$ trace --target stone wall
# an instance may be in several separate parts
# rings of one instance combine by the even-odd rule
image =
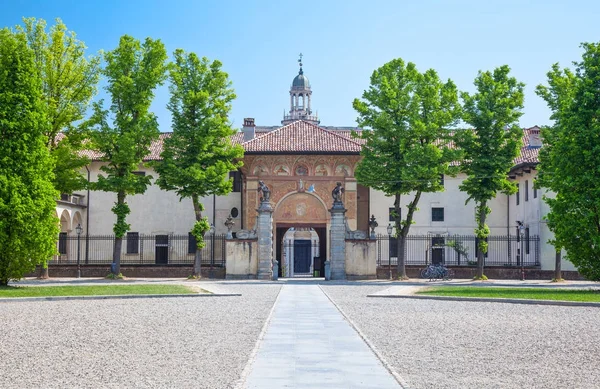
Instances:
[[[377,263],[376,240],[345,240],[346,250],[346,263],[345,261],[346,277],[348,280],[369,279],[373,279],[377,278]]]
[[[226,240],[226,279],[257,279],[258,263],[257,257],[258,253],[257,240]]]

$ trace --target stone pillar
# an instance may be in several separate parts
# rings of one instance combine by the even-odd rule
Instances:
[[[331,213],[330,236],[330,253],[329,258],[331,270],[331,280],[341,280],[346,279],[345,259],[345,231],[345,216],[346,210],[341,202],[334,202],[333,207],[328,211]]]
[[[273,210],[269,201],[268,198],[265,200],[261,198],[261,202],[259,207],[257,210],[258,214],[256,227],[258,242],[258,270],[257,279],[272,279],[273,275],[272,267],[273,255],[273,233],[272,216]]]

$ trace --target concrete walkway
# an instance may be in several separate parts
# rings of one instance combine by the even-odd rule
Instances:
[[[395,379],[317,285],[286,285],[282,287],[267,329],[246,379],[245,388],[376,388],[380,389],[401,387]]]

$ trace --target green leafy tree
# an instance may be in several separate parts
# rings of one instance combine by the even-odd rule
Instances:
[[[56,19],[56,24],[46,31],[46,22],[42,19],[24,18],[25,27],[17,26],[17,30],[25,34],[30,48],[34,51],[35,65],[42,83],[42,101],[46,110],[46,116],[49,123],[45,132],[47,146],[54,161],[54,186],[61,193],[69,193],[84,188],[87,183],[81,172],[82,168],[89,163],[89,159],[78,153],[85,137],[82,130],[78,125],[84,117],[95,93],[99,77],[99,57],[85,58],[85,44],[76,39],[75,33],[69,31],[60,19]],[[41,268],[40,278],[48,278],[47,262]]]
[[[419,72],[413,63],[406,64],[402,59],[395,59],[373,72],[369,89],[363,93],[362,100],[354,99],[353,106],[359,115],[358,124],[372,131],[363,131],[361,137],[366,140],[361,153],[363,157],[356,170],[356,175],[358,182],[383,192],[389,196],[394,196],[396,237],[398,241],[398,279],[407,279],[405,264],[405,242],[422,193],[443,191],[443,185],[439,179],[442,174],[452,174],[450,163],[458,157],[456,150],[449,147],[450,135],[449,128],[456,124],[460,117],[460,108],[457,89],[452,81],[442,82],[435,71],[430,69],[423,73]],[[401,205],[401,197],[412,193],[405,216],[402,220]]]
[[[44,104],[49,125],[45,131],[47,145],[55,162],[54,186],[62,193],[70,193],[85,187],[86,181],[80,170],[89,163],[88,158],[78,154],[85,136],[78,125],[84,118],[97,88],[100,75],[100,57],[85,58],[86,45],[77,39],[75,33],[68,30],[66,26],[60,19],[56,19],[56,24],[47,31],[44,19],[24,18],[24,27],[16,27],[26,34],[29,47],[34,50],[35,65],[42,82],[42,100]]]
[[[465,155],[461,170],[468,175],[459,188],[468,194],[467,202],[474,201],[476,205],[475,217],[477,225],[475,233],[479,243],[477,253],[478,270],[476,278],[485,280],[484,269],[484,256],[488,248],[486,240],[490,232],[486,222],[487,215],[491,212],[488,204],[499,192],[511,194],[516,192],[516,184],[509,181],[508,174],[521,147],[522,130],[517,125],[522,112],[524,96],[523,90],[524,84],[509,76],[510,68],[504,65],[491,72],[479,72],[474,82],[477,91],[473,94],[461,93],[463,103],[463,121],[472,127],[468,130],[458,131],[456,135],[456,143]]]
[[[552,191],[556,195],[545,195],[544,199],[550,208],[547,218],[549,228],[554,234],[554,239],[550,242],[555,245],[557,252],[557,261],[560,265],[560,250],[564,248],[567,253],[567,259],[575,265],[580,273],[590,280],[600,280],[600,124],[598,120],[600,113],[600,43],[585,43],[581,45],[584,50],[582,61],[575,63],[575,72],[555,64],[548,73],[548,86],[539,85],[536,92],[546,101],[552,112],[553,126],[541,129],[545,145],[540,151],[539,175],[536,184]]]
[[[100,160],[105,163],[100,169],[105,174],[99,174],[97,182],[93,183],[92,189],[116,193],[117,200],[112,210],[117,217],[113,229],[115,236],[113,259],[115,276],[120,273],[122,238],[130,228],[125,219],[131,210],[126,202],[126,195],[144,194],[153,177],[149,175],[142,176],[134,174],[143,164],[144,157],[148,154],[151,142],[158,139],[160,133],[156,117],[149,109],[154,96],[154,90],[166,80],[167,64],[167,54],[162,41],[148,38],[143,43],[129,36],[123,35],[117,48],[104,54],[106,65],[102,72],[106,76],[108,84],[106,88],[111,97],[111,104],[109,110],[104,110],[102,101],[94,104],[94,112],[89,122],[91,129],[91,148],[101,154]],[[112,127],[108,122],[112,118]]]
[[[37,264],[44,263],[56,250],[56,237],[58,233],[58,222],[55,216],[55,201],[57,194],[52,183],[53,162],[46,145],[45,133],[48,123],[42,101],[42,83],[36,71],[34,53],[27,45],[26,35],[19,33],[15,33],[5,28],[0,30],[0,285],[5,285],[11,280],[19,279],[25,274],[33,270]]]
[[[170,70],[170,90],[171,96],[168,107],[172,114],[173,134],[165,139],[162,160],[156,164],[156,169],[160,176],[156,182],[162,189],[175,191],[180,198],[190,198],[193,204],[196,222],[192,231],[197,243],[195,256],[193,276],[200,278],[201,274],[201,250],[205,245],[203,237],[210,227],[207,218],[202,215],[204,208],[201,198],[211,195],[225,195],[232,191],[232,183],[228,176],[229,172],[235,170],[241,166],[239,159],[243,156],[243,149],[238,145],[232,145],[230,138],[236,131],[232,128],[228,116],[231,109],[231,102],[236,98],[227,74],[221,70],[222,64],[218,61],[211,62],[206,58],[199,59],[197,55],[179,49],[174,52],[174,63]]]

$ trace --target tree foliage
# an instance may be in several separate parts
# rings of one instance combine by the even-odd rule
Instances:
[[[53,163],[45,143],[48,124],[42,100],[42,85],[36,71],[33,51],[27,47],[26,36],[22,33],[15,33],[5,28],[0,30],[0,285],[5,285],[11,280],[18,279],[35,268],[36,264],[44,263],[56,250],[56,239],[58,232],[58,222],[55,216],[55,199],[57,194],[52,185],[52,177]]]
[[[180,198],[191,198],[194,208],[196,223],[192,231],[197,241],[197,249],[194,268],[194,275],[200,277],[200,251],[205,244],[203,238],[210,226],[206,217],[202,216],[203,206],[201,198],[211,195],[225,195],[232,191],[232,183],[227,175],[241,166],[239,159],[243,156],[243,149],[238,145],[232,145],[230,138],[236,131],[232,128],[228,117],[235,95],[227,74],[221,70],[222,64],[218,61],[211,62],[206,58],[199,59],[197,55],[179,49],[174,52],[174,63],[170,70],[170,90],[171,96],[168,107],[172,114],[173,134],[165,139],[162,160],[156,164],[156,169],[160,176],[156,183],[163,189],[176,192]]]
[[[477,225],[475,232],[479,242],[477,255],[478,259],[478,278],[484,278],[484,254],[487,250],[486,239],[489,235],[489,228],[486,223],[487,216],[490,212],[488,202],[500,192],[509,194],[516,193],[516,185],[508,180],[508,174],[521,147],[522,131],[517,124],[522,112],[524,96],[523,90],[524,84],[509,76],[510,68],[505,65],[492,71],[480,72],[475,80],[476,93],[472,94],[465,92],[461,93],[463,104],[463,121],[469,125],[471,129],[458,131],[456,135],[456,143],[465,155],[461,170],[468,176],[458,187],[468,195],[467,202],[473,200],[476,205],[476,213],[475,217]]]
[[[544,145],[540,152],[539,176],[536,184],[553,192],[555,196],[547,195],[543,197],[550,209],[547,218],[549,229],[555,234],[552,242],[558,251],[566,249],[567,257],[577,268],[580,273],[590,280],[600,280],[600,124],[598,120],[600,112],[600,43],[584,43],[582,61],[576,63],[575,73],[567,68],[562,69],[555,63],[547,74],[549,85],[539,85],[536,92],[545,100],[552,111],[553,126],[541,129]]]
[[[359,116],[357,120],[360,126],[372,130],[362,132],[361,137],[367,141],[360,152],[363,157],[356,170],[356,175],[358,182],[395,197],[395,223],[398,241],[398,277],[402,279],[406,278],[405,261],[405,243],[421,194],[427,192],[443,191],[440,175],[451,173],[450,163],[458,158],[456,151],[449,147],[451,136],[449,129],[460,119],[460,108],[457,88],[451,80],[442,82],[436,72],[430,69],[421,74],[413,63],[406,64],[402,59],[395,59],[373,72],[369,89],[364,92],[361,100],[355,99],[353,105]],[[403,221],[401,210],[401,195],[413,194]]]
[[[46,110],[46,116],[49,123],[45,131],[46,143],[55,162],[54,186],[62,193],[69,193],[84,188],[86,181],[79,171],[90,161],[78,153],[85,137],[78,125],[84,118],[91,101],[96,92],[100,74],[100,57],[85,58],[86,45],[77,39],[75,33],[68,30],[66,26],[60,19],[56,19],[56,24],[47,31],[44,19],[24,18],[25,26],[17,28],[26,34],[29,47],[34,51],[35,65],[42,82],[42,101]]]
[[[161,41],[148,38],[143,43],[127,35],[123,35],[117,48],[104,54],[105,66],[102,72],[107,79],[107,91],[111,97],[111,103],[108,110],[103,109],[103,101],[94,104],[94,112],[88,123],[93,131],[90,135],[92,149],[101,153],[100,161],[104,162],[100,169],[104,174],[99,174],[97,182],[93,183],[92,189],[116,193],[117,199],[112,210],[117,218],[113,228],[116,237],[112,260],[116,264],[115,274],[119,274],[122,238],[130,228],[125,219],[131,211],[125,200],[127,195],[143,194],[151,182],[152,176],[134,174],[143,164],[143,160],[148,154],[151,143],[159,138],[158,124],[155,116],[149,109],[154,96],[154,90],[166,80],[167,56],[165,48]],[[112,125],[108,122],[112,119]]]

